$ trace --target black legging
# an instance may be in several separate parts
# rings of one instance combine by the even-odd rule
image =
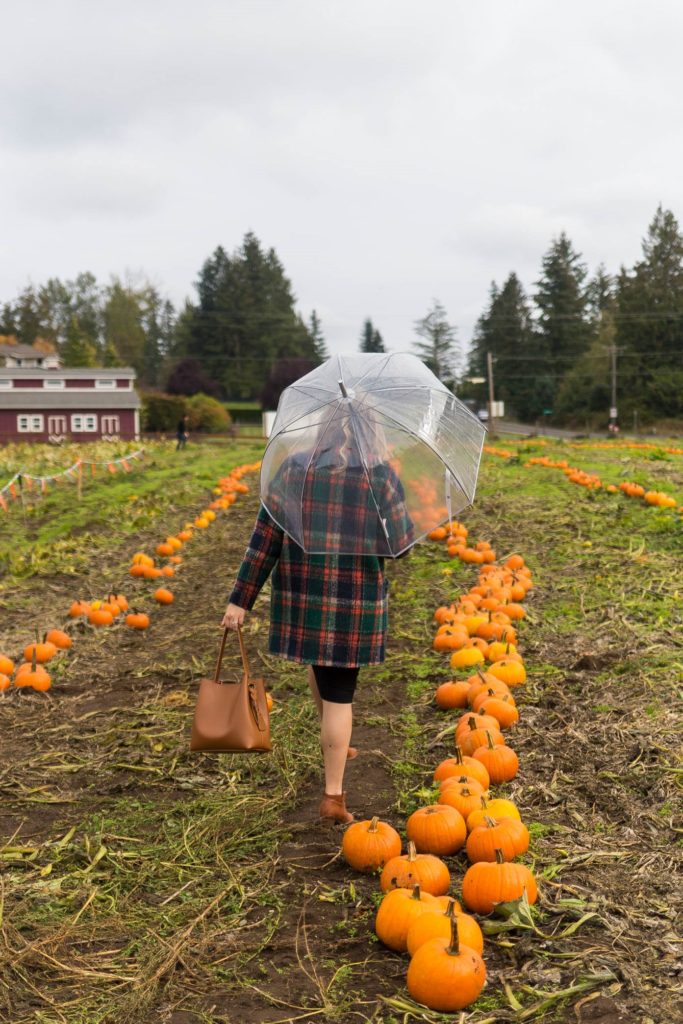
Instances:
[[[360,667],[347,667],[312,665],[313,671],[320,696],[323,700],[335,703],[345,704],[352,703]]]

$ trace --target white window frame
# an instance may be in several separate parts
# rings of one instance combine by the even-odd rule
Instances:
[[[42,414],[17,414],[17,429],[19,433],[35,433],[42,432],[44,428],[44,418]]]
[[[113,378],[95,378],[95,389],[116,389],[116,380]]]
[[[70,421],[70,426],[71,432],[85,433],[86,432],[97,432],[97,414],[89,414],[81,413],[79,414],[71,414]]]
[[[65,380],[58,378],[45,378],[43,382],[43,387],[47,389],[65,389]]]
[[[0,381],[0,389],[11,389],[13,386],[13,379],[3,378]]]

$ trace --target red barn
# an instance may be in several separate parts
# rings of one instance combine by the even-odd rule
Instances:
[[[67,368],[53,369],[0,367],[0,443],[23,441],[58,442],[63,440],[82,441],[101,439],[139,439],[139,421],[140,399],[134,388],[135,370],[129,367],[101,368]]]

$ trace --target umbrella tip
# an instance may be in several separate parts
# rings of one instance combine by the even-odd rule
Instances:
[[[349,398],[348,393],[344,383],[342,379],[338,379],[338,383],[341,391],[344,398]]]

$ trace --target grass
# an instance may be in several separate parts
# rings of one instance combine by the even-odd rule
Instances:
[[[338,956],[305,949],[306,919],[297,932],[302,965],[321,971],[296,1011],[287,1009],[272,978],[291,974],[270,953],[292,900],[274,866],[292,831],[282,818],[299,799],[319,759],[314,714],[296,667],[264,658],[265,669],[292,698],[276,701],[277,750],[272,757],[246,761],[224,755],[215,769],[183,752],[182,728],[188,713],[188,691],[179,684],[150,690],[140,702],[102,713],[91,735],[74,721],[65,734],[48,731],[67,724],[56,720],[25,742],[0,779],[1,792],[30,813],[33,799],[70,800],[70,784],[86,774],[107,793],[96,807],[91,799],[51,806],[56,814],[35,836],[8,837],[0,852],[4,873],[0,991],[15,1000],[11,1024],[111,1024],[162,1019],[162,1009],[184,1007],[196,1021],[232,1021],[207,1012],[205,994],[222,991],[247,998],[250,983],[270,996],[273,1022],[316,1008],[326,1021],[445,1021],[406,999],[400,970],[395,970],[395,999],[383,1002],[369,987],[374,976],[405,965],[385,954],[370,932],[378,891],[349,875],[322,887],[299,875],[302,909],[310,899],[333,908]],[[467,1023],[567,1019],[567,1006],[598,988],[633,1020],[650,1013],[667,1020],[668,953],[657,942],[654,914],[665,932],[673,923],[671,822],[680,806],[679,721],[675,711],[683,663],[680,519],[618,495],[590,494],[566,481],[560,473],[492,457],[484,460],[476,505],[465,517],[474,538],[490,539],[502,556],[519,549],[535,573],[527,623],[521,634],[531,678],[520,696],[523,717],[513,739],[522,763],[521,777],[508,787],[530,825],[533,864],[545,882],[535,926],[554,941],[539,939],[530,927],[504,931],[486,940],[491,984],[466,1016]],[[433,796],[430,773],[451,748],[435,738],[449,720],[430,703],[434,686],[450,676],[445,660],[431,651],[433,609],[471,586],[475,573],[430,543],[391,567],[390,659],[367,677],[378,705],[389,691],[401,694],[389,713],[370,710],[363,722],[398,739],[398,752],[389,758],[396,823]],[[207,446],[182,467],[162,448],[141,475],[103,480],[99,500],[79,510],[62,491],[33,518],[36,532],[60,521],[94,536],[104,504],[117,536],[111,558],[142,530],[160,529],[200,499],[224,468],[226,455]],[[680,495],[682,457],[567,448],[569,462],[616,480],[621,468],[650,480],[662,468],[661,488]],[[85,580],[90,565],[37,532],[34,543],[51,550],[50,560],[13,574],[12,587],[39,574],[72,572]],[[163,659],[163,671],[186,673],[195,650],[177,636]],[[12,542],[4,542],[7,559],[27,554],[14,509]],[[162,667],[153,650],[146,651],[135,668],[153,681]],[[364,936],[369,963],[359,968],[344,951]],[[559,459],[565,445],[525,445],[525,454],[542,451]],[[231,463],[257,458],[254,448],[241,448]],[[118,794],[106,788],[114,777],[130,789]],[[42,1008],[36,1018],[28,1000]]]

